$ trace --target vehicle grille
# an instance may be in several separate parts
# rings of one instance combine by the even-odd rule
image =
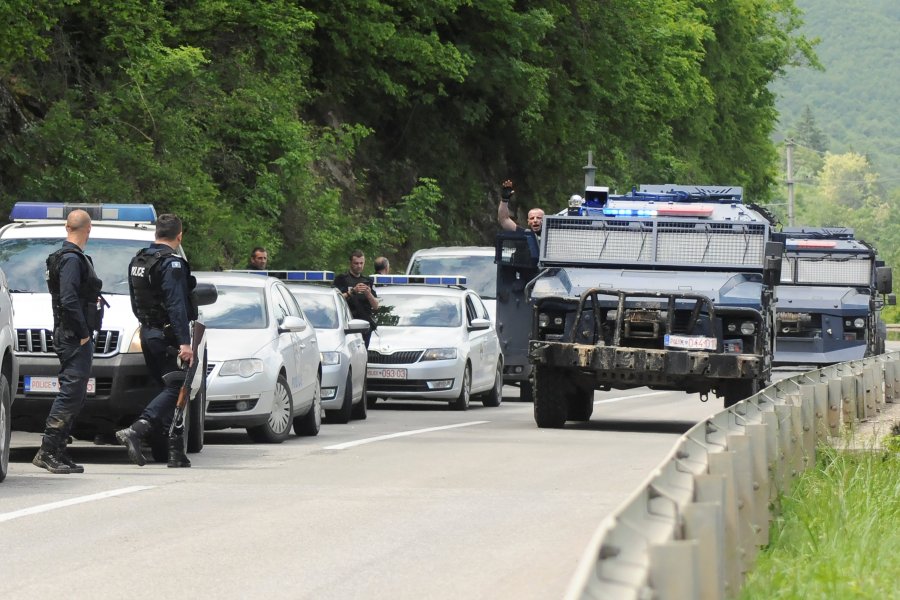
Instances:
[[[369,392],[423,392],[430,391],[425,380],[407,380],[385,379],[367,379],[366,383],[366,387]]]
[[[213,414],[218,413],[245,412],[254,409],[258,403],[258,398],[252,398],[254,399],[238,400],[210,401],[207,408],[207,413]],[[237,406],[238,402],[244,402],[248,403],[248,407],[242,411],[238,411]]]
[[[206,374],[207,378],[210,375],[216,366],[216,363],[207,363]]]
[[[17,351],[21,353],[44,354],[55,354],[52,331],[47,329],[17,329]],[[101,356],[115,354],[118,350],[120,332],[115,330],[102,330],[97,334],[94,355]]]
[[[368,350],[368,364],[408,364],[417,362],[421,357],[424,351],[404,351],[387,354],[383,354],[375,350]]]
[[[96,393],[91,397],[106,397],[110,396],[112,390],[113,382],[113,378],[96,378]],[[17,394],[19,396],[25,395],[24,386],[24,376],[20,376],[18,381]],[[43,395],[52,397],[52,394],[33,394],[37,396]]]

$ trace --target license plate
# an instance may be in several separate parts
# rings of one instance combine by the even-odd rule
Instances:
[[[682,348],[696,350],[716,350],[717,344],[717,338],[698,336],[666,335],[664,340],[665,346],[670,347]]]
[[[407,379],[407,369],[403,368],[371,368],[367,368],[367,377],[385,379]]]
[[[44,377],[24,376],[24,390],[26,393],[41,394],[57,394],[59,390],[59,385],[57,377]],[[96,382],[95,378],[88,379],[87,393],[92,396],[96,391]]]

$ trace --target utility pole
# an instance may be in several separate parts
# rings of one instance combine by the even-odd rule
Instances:
[[[793,151],[795,144],[793,138],[788,138],[785,143],[786,149],[786,179],[788,198],[788,225],[794,227],[794,191],[793,168]]]
[[[592,152],[590,149],[588,152],[588,164],[583,167],[585,174],[585,189],[595,185],[595,175],[597,167],[593,165],[592,160]]]

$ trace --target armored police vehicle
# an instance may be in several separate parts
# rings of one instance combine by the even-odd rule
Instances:
[[[892,270],[878,260],[875,249],[864,241],[854,238],[854,231],[848,228],[800,227],[786,228],[774,237],[784,242],[784,258],[780,284],[777,288],[775,365],[826,365],[883,353],[885,348],[886,327],[880,316],[883,305],[897,303],[892,291]]]
[[[726,407],[750,395],[769,382],[773,344],[774,290],[782,253],[781,245],[770,240],[773,219],[762,209],[742,202],[742,188],[711,186],[645,185],[624,195],[611,195],[606,188],[588,186],[581,206],[571,206],[567,213],[545,217],[540,241],[526,234],[505,233],[498,236],[498,319],[505,332],[527,330],[535,419],[539,427],[560,427],[568,420],[588,420],[592,412],[594,390],[625,389],[641,386],[723,396]],[[529,279],[529,261],[538,246],[537,275]],[[530,327],[524,328],[523,317],[531,320]]]
[[[20,369],[12,411],[12,429],[42,433],[50,406],[58,390],[59,362],[53,348],[53,316],[46,276],[48,255],[60,248],[66,236],[65,219],[72,210],[85,209],[92,217],[92,229],[85,251],[93,258],[96,273],[103,282],[102,294],[108,302],[101,330],[96,334],[94,355],[86,402],[72,434],[79,439],[111,439],[115,431],[131,424],[160,389],[149,374],[142,355],[138,321],[132,311],[127,278],[129,261],[136,253],[154,241],[156,213],[152,205],[48,203],[19,202],[15,204],[9,216],[13,222],[0,228],[0,268],[6,273],[15,308],[16,352]],[[186,436],[189,453],[202,450],[206,397],[204,376],[196,381],[197,396],[190,406]],[[167,454],[164,439],[152,444],[154,458],[165,462]]]

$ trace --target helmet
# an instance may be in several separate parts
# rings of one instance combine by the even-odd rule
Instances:
[[[568,205],[573,208],[577,207],[581,207],[584,202],[583,198],[579,195],[575,194],[575,195],[570,196]]]

